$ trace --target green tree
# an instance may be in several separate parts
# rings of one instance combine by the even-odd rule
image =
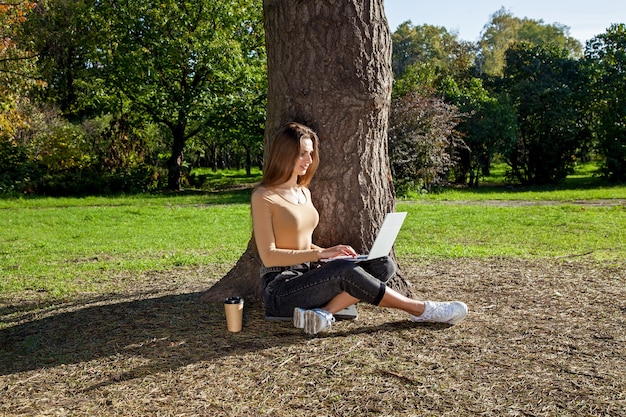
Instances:
[[[394,73],[394,95],[401,96],[418,91],[422,94],[433,94],[440,86],[442,78],[452,76],[452,77],[463,76],[473,64],[475,56],[473,44],[467,42],[459,41],[456,34],[448,32],[446,28],[430,25],[412,26],[410,20],[400,25],[392,35],[393,50],[392,57],[392,66]]]
[[[19,38],[23,26],[36,3],[27,1],[9,2],[0,2],[0,140],[2,148],[8,150],[18,147],[13,138],[15,131],[25,124],[25,116],[18,111],[19,103],[24,100],[24,96],[29,88],[36,84],[35,72],[36,68],[36,53],[20,43]],[[0,163],[3,167],[8,165]],[[1,163],[5,159],[0,159]]]
[[[96,10],[100,20],[95,23],[103,40],[97,60],[102,69],[101,74],[110,90],[119,92],[129,99],[135,109],[149,115],[154,122],[166,126],[171,136],[171,151],[167,164],[169,190],[180,189],[181,173],[186,142],[216,122],[216,113],[212,110],[232,101],[232,97],[258,83],[258,78],[264,75],[258,68],[264,68],[265,60],[260,2],[253,0],[235,0],[215,2],[166,0],[162,1],[122,2],[114,0],[106,0],[98,3]]]
[[[25,25],[22,41],[38,53],[38,75],[46,87],[39,89],[36,99],[57,105],[65,117],[75,121],[102,111],[102,90],[90,77],[94,64],[92,60],[94,51],[98,48],[96,36],[97,32],[93,28],[93,20],[91,15],[93,8],[93,0],[52,0],[39,2]]]
[[[230,95],[228,101],[224,100],[221,105],[213,109],[214,115],[210,132],[219,132],[220,138],[216,138],[217,142],[224,141],[228,143],[228,148],[238,148],[243,150],[245,160],[244,164],[247,174],[251,175],[251,169],[255,160],[260,160],[263,152],[263,142],[267,85],[267,80],[264,73],[265,68],[250,66],[250,68],[263,72],[250,77],[251,83],[235,94]],[[203,139],[206,143],[216,141]]]
[[[455,182],[472,186],[478,186],[479,178],[484,175],[489,175],[490,166],[494,155],[503,149],[503,144],[514,142],[516,125],[516,115],[506,96],[489,90],[485,87],[482,79],[475,77],[469,77],[457,80],[449,77],[443,82],[443,87],[447,100],[456,105],[463,115],[456,129],[462,136],[465,146],[459,148],[459,161],[455,170]]]
[[[582,48],[579,41],[569,36],[569,30],[567,26],[556,23],[552,24],[546,24],[541,20],[536,20],[525,18],[521,19],[516,17],[503,7],[492,15],[489,22],[484,26],[479,43],[479,51],[477,65],[479,72],[491,76],[501,76],[505,65],[505,53],[513,45],[520,42],[525,42],[534,45],[550,45],[567,50],[572,57],[580,57]]]
[[[585,58],[591,74],[591,89],[594,101],[594,130],[598,145],[598,152],[605,157],[602,170],[605,176],[615,181],[626,181],[626,104],[623,99],[626,95],[626,24],[614,24],[603,34],[596,36],[587,43],[585,54]]]
[[[36,81],[35,74],[36,53],[20,41],[20,35],[29,15],[35,6],[34,2],[26,1],[4,2],[0,1],[0,110],[5,110],[13,105],[19,96]],[[0,127],[5,126],[0,123]]]
[[[450,112],[446,119],[455,122],[455,136],[462,132],[464,144],[448,135],[443,135],[456,145],[449,155],[454,155],[446,165],[446,174],[453,166],[457,182],[466,183],[468,176],[470,185],[477,185],[480,169],[487,169],[495,150],[495,144],[501,137],[510,133],[509,120],[502,117],[506,115],[498,110],[498,101],[483,86],[483,80],[477,77],[474,70],[476,58],[475,44],[459,41],[456,35],[448,32],[445,28],[427,25],[413,27],[406,21],[393,35],[393,57],[395,78],[394,87],[394,110],[406,109],[413,117],[424,117],[418,112],[407,109],[417,109],[415,100],[406,101],[416,93],[421,97],[432,97],[432,103],[437,103],[443,96],[447,104],[441,103],[435,107],[441,112]],[[424,135],[440,136],[442,131],[428,133],[423,131],[424,124],[415,119],[412,124],[397,114],[392,118],[391,125],[393,131],[405,131],[407,126],[422,126],[417,137]],[[418,168],[423,158],[416,158],[417,165],[413,169],[426,169],[426,166]],[[395,121],[401,122],[404,127],[394,130]],[[391,163],[395,163],[394,156]]]
[[[557,182],[569,174],[576,160],[576,156],[589,137],[583,122],[585,105],[583,91],[584,83],[581,74],[579,61],[569,58],[569,51],[552,46],[535,46],[520,42],[508,50],[503,82],[506,91],[517,114],[517,134],[514,141],[510,142],[504,152],[511,169],[512,176],[523,184],[543,184]]]
[[[455,66],[457,61],[461,60],[468,55],[463,49],[463,42],[459,41],[457,35],[449,32],[446,28],[432,25],[413,26],[409,20],[400,25],[392,35],[393,48],[392,57],[392,67],[395,75],[402,74],[408,67],[416,63],[428,63],[441,70],[450,70]]]

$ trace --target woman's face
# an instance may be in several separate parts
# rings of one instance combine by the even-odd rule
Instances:
[[[299,176],[305,175],[309,167],[309,166],[313,161],[312,155],[314,151],[313,142],[311,139],[301,139],[300,154],[296,160],[293,173]]]

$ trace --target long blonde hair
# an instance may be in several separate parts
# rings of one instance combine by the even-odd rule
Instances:
[[[260,184],[262,186],[272,186],[284,183],[289,180],[293,172],[295,162],[301,153],[303,140],[310,139],[313,143],[312,161],[305,175],[299,176],[297,180],[298,185],[308,186],[319,165],[319,140],[317,134],[311,129],[301,124],[295,122],[291,122],[282,126],[278,131],[274,140],[271,145],[270,151],[267,159],[264,165],[263,178]]]

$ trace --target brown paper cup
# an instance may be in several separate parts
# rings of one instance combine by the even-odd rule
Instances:
[[[224,303],[226,319],[227,323],[227,327],[230,332],[240,332],[242,328],[243,310],[244,302],[243,298],[239,297],[231,297],[226,299],[225,299]]]

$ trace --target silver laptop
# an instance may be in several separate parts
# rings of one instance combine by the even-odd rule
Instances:
[[[341,259],[344,259],[358,261],[374,259],[389,255],[408,212],[396,212],[387,214],[383,223],[368,254],[359,255],[355,257],[345,256],[323,259],[320,261],[325,262]]]

